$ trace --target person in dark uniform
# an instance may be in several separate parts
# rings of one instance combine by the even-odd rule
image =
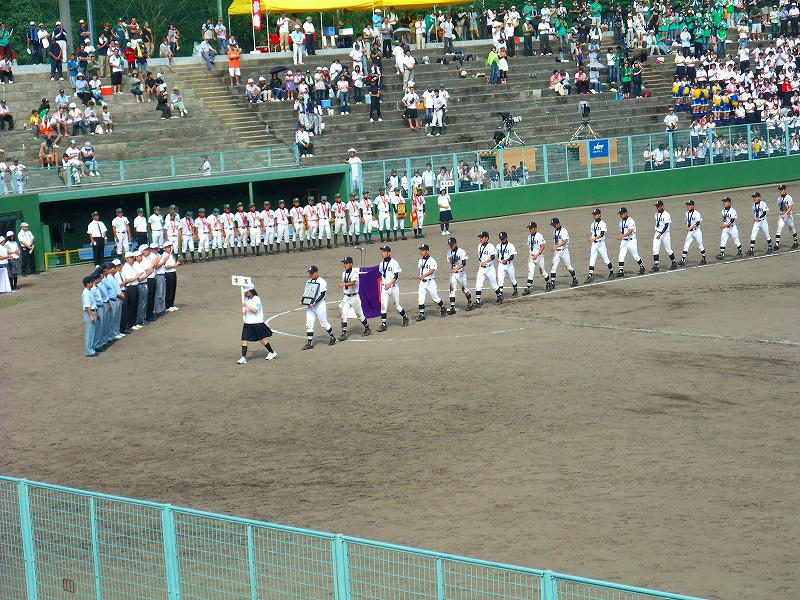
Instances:
[[[105,244],[107,241],[107,229],[105,225],[99,218],[99,212],[92,212],[92,221],[88,224],[87,232],[92,246],[93,256],[93,263],[96,268],[100,266],[103,262]]]

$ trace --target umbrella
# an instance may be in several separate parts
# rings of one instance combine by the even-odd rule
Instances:
[[[277,65],[270,70],[270,74],[274,74],[289,70],[289,67],[280,65]]]
[[[396,36],[401,36],[404,34],[408,34],[410,37],[411,31],[410,29],[405,27],[395,29],[392,33],[393,37]]]

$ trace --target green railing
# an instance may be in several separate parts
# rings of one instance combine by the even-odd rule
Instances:
[[[429,163],[437,176],[443,166],[453,184],[448,187],[450,192],[465,192],[521,185],[528,185],[639,173],[650,171],[763,159],[800,153],[800,127],[793,128],[794,122],[786,119],[779,128],[771,129],[764,123],[719,127],[701,136],[694,136],[690,130],[675,131],[668,135],[664,132],[604,139],[606,151],[595,152],[596,139],[528,146],[513,146],[503,149],[421,156],[366,162],[362,165],[360,188],[376,193],[384,185],[394,169],[401,178],[405,172],[410,180],[416,171],[422,173]],[[477,163],[485,170],[485,181],[477,182],[459,176],[459,166],[462,161],[471,168]],[[676,151],[689,148],[689,156],[681,160],[676,157]],[[652,157],[660,151],[664,156],[664,161],[657,165]],[[492,180],[492,165],[498,166],[497,178]],[[605,155],[586,159],[596,153]],[[435,184],[433,193],[438,193],[439,187]],[[700,156],[694,156],[696,148]],[[509,172],[503,169],[508,164]]]
[[[81,176],[79,166],[76,173],[72,167],[26,168],[26,192],[36,192],[57,189],[79,189],[85,187],[98,187],[157,180],[176,180],[202,177],[200,170],[203,163],[202,156],[207,154],[211,169],[210,177],[291,168],[299,165],[297,146],[278,146],[260,149],[236,150],[114,161],[103,161],[101,154],[98,161],[100,177],[90,177],[86,168],[86,176]],[[13,185],[11,174],[5,174],[10,189]]]
[[[162,598],[173,600],[242,599],[309,600],[699,600],[690,597],[522,567],[512,566],[350,537],[295,528],[0,476],[0,598],[11,600],[70,597],[79,600]]]

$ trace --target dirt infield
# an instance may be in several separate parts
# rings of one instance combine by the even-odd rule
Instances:
[[[442,319],[435,315],[404,329],[392,313],[388,332],[303,352],[304,313],[296,309],[308,265],[313,262],[335,288],[345,250],[221,261],[180,269],[178,291],[179,311],[129,336],[93,361],[83,358],[79,279],[87,268],[69,268],[22,280],[30,300],[0,310],[2,401],[0,405],[0,471],[4,474],[599,578],[713,598],[796,598],[800,593],[800,456],[796,379],[800,368],[799,252],[764,257],[765,242],[759,238],[757,259],[716,261],[721,193],[696,197],[710,265],[603,283],[605,268],[598,264],[598,283],[571,289],[562,270],[556,291],[545,295],[538,275],[533,296]],[[279,359],[265,363],[263,350],[250,351],[248,365],[238,366],[240,321],[238,290],[230,285],[230,274],[252,275],[277,332],[272,341]],[[501,228],[524,250],[527,221],[534,217],[547,239],[552,212],[454,225],[452,231],[470,255],[469,284],[474,287],[476,232],[486,227],[494,244]],[[589,208],[557,212],[572,236],[572,259],[582,282],[587,272]],[[402,303],[416,317],[416,242],[392,243],[401,266]],[[627,205],[639,228],[639,249],[649,270],[652,260],[653,200]],[[750,232],[750,189],[732,192],[745,244]],[[665,199],[674,221],[673,248],[682,249],[683,199]],[[446,249],[444,240],[432,226],[425,236],[441,266]],[[761,189],[770,204],[773,236],[777,192]],[[338,335],[338,289],[328,310]],[[615,232],[617,206],[605,206],[604,217]],[[367,251],[367,265],[379,261],[377,243]],[[611,240],[608,251],[616,265],[618,242]],[[700,253],[692,246],[688,264],[697,265]],[[524,287],[526,258],[516,266]]]

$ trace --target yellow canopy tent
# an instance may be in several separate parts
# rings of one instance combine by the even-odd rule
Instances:
[[[263,12],[273,13],[277,12],[298,13],[320,12],[344,9],[355,11],[372,11],[376,8],[384,9],[390,7],[401,10],[433,6],[437,4],[429,0],[399,0],[395,2],[379,0],[374,2],[369,0],[307,0],[301,4],[295,0],[266,0],[260,3]],[[251,14],[251,0],[233,0],[228,10],[230,16]]]

